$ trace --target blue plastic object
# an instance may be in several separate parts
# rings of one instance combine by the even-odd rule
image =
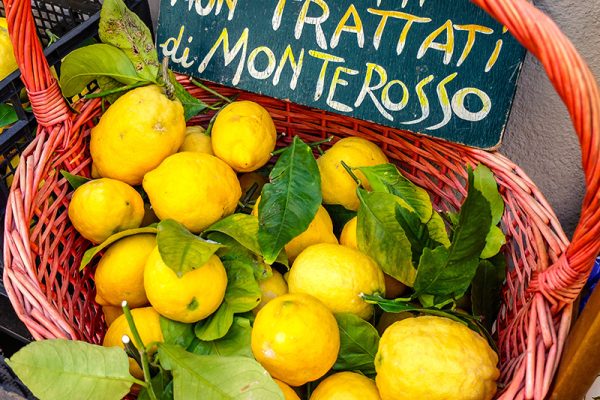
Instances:
[[[580,312],[581,312],[589,299],[590,296],[600,280],[600,256],[596,260],[595,264],[584,289],[582,293],[582,299],[580,305]]]

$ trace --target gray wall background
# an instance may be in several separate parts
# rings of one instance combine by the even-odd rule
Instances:
[[[581,154],[578,142],[566,109],[553,88],[541,66],[534,58],[528,55],[522,72],[511,116],[500,151],[522,168],[538,186],[550,202],[559,218],[567,234],[571,235],[577,223],[584,191],[584,180],[581,165]],[[581,1],[577,0],[536,0],[536,5],[552,17],[584,56],[596,76],[600,78],[600,0]],[[149,0],[155,22],[158,12],[159,0]]]

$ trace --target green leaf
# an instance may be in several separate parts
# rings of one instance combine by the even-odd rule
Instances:
[[[418,215],[404,202],[401,202],[395,206],[395,216],[396,220],[400,225],[404,231],[411,245],[412,260],[414,264],[417,264],[424,248],[429,247],[430,249],[439,245],[436,241],[432,240],[429,234],[428,227],[426,224],[422,223]],[[400,200],[398,197],[396,200]]]
[[[6,104],[0,104],[0,128],[6,127],[18,121],[18,116],[13,106]]]
[[[427,227],[430,238],[434,241],[446,247],[450,247],[451,243],[449,239],[448,233],[443,219],[438,212],[434,211],[432,214],[431,218],[427,223]]]
[[[158,225],[157,243],[162,260],[180,277],[192,270],[202,267],[216,251],[224,246],[207,241],[191,233],[181,224],[173,220],[163,220]]]
[[[222,337],[227,333],[233,322],[233,315],[237,313],[242,313],[253,310],[260,303],[261,297],[261,293],[259,285],[254,275],[253,267],[245,260],[238,257],[238,253],[234,251],[230,252],[225,252],[220,256],[227,273],[228,281],[224,300],[219,309],[208,318],[196,324],[195,331],[196,337],[202,340],[209,341],[218,339]]]
[[[83,270],[96,255],[104,249],[119,240],[126,237],[135,235],[140,234],[156,234],[158,231],[155,226],[150,225],[146,227],[126,230],[112,235],[108,238],[102,243],[98,245],[87,250],[84,254],[81,261],[79,271]]]
[[[476,189],[480,191],[490,204],[492,216],[492,220],[491,225],[496,226],[500,221],[504,212],[504,202],[500,194],[499,195],[497,184],[494,176],[490,169],[482,164],[479,164],[475,169],[473,173],[473,182]]]
[[[396,195],[405,201],[419,216],[422,222],[425,223],[431,219],[433,209],[430,197],[424,189],[417,186],[407,179],[400,173],[395,165],[387,163],[374,166],[357,168],[366,176],[373,191],[380,192],[385,192]]]
[[[477,272],[473,280],[471,290],[471,297],[472,311],[474,316],[482,318],[482,324],[490,331],[498,314],[502,301],[501,293],[502,285],[506,276],[504,255],[500,255],[491,260],[481,260],[478,267]]]
[[[259,228],[257,217],[250,215],[238,213],[224,218],[207,228],[203,233],[219,232],[229,236],[247,249],[258,255],[261,254],[257,236]]]
[[[169,72],[170,80],[174,87],[175,91],[175,95],[180,102],[183,106],[184,110],[184,116],[186,121],[197,115],[208,108],[208,107],[205,103],[191,95],[176,79],[172,72]]]
[[[224,301],[217,310],[217,311],[205,319],[196,323],[194,330],[195,336],[199,339],[205,341],[211,341],[219,339],[225,336],[233,324],[234,317],[234,313],[231,306],[225,301]]]
[[[208,239],[224,245],[225,247],[216,252],[219,257],[223,256],[230,259],[234,258],[251,266],[253,270],[255,278],[258,280],[268,279],[272,274],[271,267],[264,263],[264,259],[260,256],[253,253],[234,239],[220,232],[211,232],[206,235]]]
[[[100,92],[103,92],[123,87],[124,85],[116,80],[106,76],[100,76],[96,80],[100,88]],[[126,93],[126,91],[116,93],[107,95],[102,98],[106,99],[111,104],[115,102],[119,97]]]
[[[173,389],[172,378],[169,372],[161,369],[151,380],[153,390],[157,397],[157,400],[173,400]],[[146,388],[142,388],[137,400],[151,400],[150,396]]]
[[[326,209],[332,220],[334,228],[334,234],[339,237],[346,223],[357,215],[357,211],[351,211],[340,205],[328,204],[323,204],[324,208]]]
[[[172,320],[162,316],[160,316],[160,324],[164,339],[164,343],[178,345],[186,349],[191,344],[195,337],[193,325]]]
[[[295,136],[293,142],[280,156],[270,174],[270,183],[266,184],[263,188],[259,205],[259,227],[258,238],[261,250],[266,262],[270,264],[274,262],[281,251],[288,242],[306,230],[316,214],[322,200],[320,175],[316,161],[310,147],[303,142],[299,137]]]
[[[361,205],[358,212],[357,231],[357,243],[360,250],[375,260],[384,272],[408,286],[412,286],[414,281],[416,272],[412,263],[411,244],[405,232],[396,219],[396,206],[398,206],[398,198],[388,193],[380,192],[373,192],[369,193],[359,188],[358,195]]]
[[[278,386],[260,364],[254,360],[246,357],[223,357],[211,355],[198,355],[187,352],[177,346],[161,344],[158,350],[158,355],[161,365],[173,373],[174,400],[202,399],[207,400],[252,400],[256,399],[267,400],[284,400],[284,396]]]
[[[138,76],[133,65],[127,56],[122,50],[107,44],[95,44],[74,50],[66,56],[62,62],[61,67],[60,85],[65,97],[71,97],[81,93],[86,86],[92,81],[101,76],[106,76],[114,79],[123,84],[128,85],[145,81]]]
[[[506,238],[503,232],[500,228],[496,226],[492,226],[486,238],[486,245],[483,250],[480,256],[483,259],[487,259],[492,257],[499,253],[503,245],[506,244]]]
[[[142,79],[156,83],[160,65],[158,61],[158,57],[157,53],[150,30],[136,14],[129,10],[122,0],[104,0],[100,15],[99,28],[98,32],[102,42],[112,45],[122,50],[131,61],[137,73]]]
[[[428,294],[436,296],[436,302],[446,301],[448,297],[459,298],[463,296],[475,274],[479,261],[479,257],[486,243],[486,237],[491,227],[491,216],[490,205],[481,192],[476,189],[472,183],[472,176],[470,172],[468,195],[462,206],[458,222],[453,237],[452,243],[449,249],[440,246],[433,250],[425,249],[420,261],[414,288],[417,295]]]
[[[34,395],[42,400],[84,399],[89,400],[118,400],[124,397],[129,391],[135,379],[129,374],[129,364],[127,355],[122,349],[115,347],[111,348],[88,344],[84,342],[59,339],[32,342],[12,356],[7,363]]]
[[[345,313],[335,315],[340,332],[340,350],[335,364],[332,368],[337,371],[360,371],[366,375],[373,375],[376,373],[374,363],[379,344],[379,335],[377,331],[371,324],[354,314]]]
[[[82,176],[76,175],[74,175],[64,170],[61,170],[61,175],[68,181],[70,185],[74,190],[86,183],[92,180],[90,179]]]
[[[225,336],[220,339],[211,341],[195,340],[189,350],[196,354],[203,355],[232,356],[240,356],[253,358],[251,347],[251,327],[250,322],[247,318],[239,317],[235,317],[230,329]]]

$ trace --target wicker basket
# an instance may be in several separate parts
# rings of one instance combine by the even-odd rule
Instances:
[[[507,206],[502,225],[509,241],[504,250],[511,268],[503,292],[503,304],[496,324],[501,363],[501,399],[543,399],[549,390],[571,322],[572,304],[583,286],[600,247],[600,158],[600,99],[597,85],[589,69],[568,40],[551,20],[525,0],[472,0],[509,28],[518,40],[539,58],[568,108],[581,143],[587,190],[579,224],[570,244],[552,210],[538,189],[518,167],[497,152],[485,152],[295,105],[290,103],[219,87],[224,95],[239,94],[241,99],[251,99],[264,105],[271,112],[279,131],[285,131],[287,139],[296,134],[311,141],[329,136],[362,136],[378,144],[409,178],[429,191],[437,208],[454,211],[462,202],[467,164],[483,163],[494,171]],[[102,314],[94,301],[93,266],[80,273],[78,267],[83,251],[91,245],[78,235],[69,222],[66,211],[70,196],[69,184],[58,173],[62,168],[76,174],[89,175],[91,162],[87,142],[90,129],[102,111],[99,99],[77,103],[75,113],[68,108],[49,70],[34,28],[29,0],[4,0],[7,7],[9,25],[17,57],[39,126],[36,138],[24,152],[9,197],[5,224],[4,283],[16,311],[36,339],[57,337],[100,342],[105,329]],[[190,84],[186,77],[180,77],[182,83],[195,96],[209,101],[210,95]],[[191,123],[205,123],[209,116],[195,118]]]

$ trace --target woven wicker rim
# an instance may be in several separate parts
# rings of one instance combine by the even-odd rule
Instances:
[[[322,138],[332,133],[336,136],[362,136],[379,144],[409,178],[429,191],[437,208],[456,209],[464,195],[465,168],[467,164],[485,163],[495,172],[507,207],[502,223],[509,240],[506,250],[512,267],[503,292],[503,305],[497,322],[503,387],[499,399],[543,399],[549,390],[570,324],[573,302],[583,286],[600,248],[599,175],[600,121],[598,88],[591,72],[569,41],[550,19],[525,0],[472,0],[507,27],[511,33],[541,61],[556,89],[568,108],[581,144],[587,191],[582,207],[581,218],[570,244],[551,208],[537,188],[517,166],[498,153],[490,153],[375,125],[280,101],[242,92],[240,97],[257,101],[269,109],[280,129],[291,135],[298,134],[308,139]],[[9,29],[17,58],[39,127],[37,137],[24,152],[9,195],[5,224],[4,283],[17,313],[36,339],[57,337],[99,342],[103,334],[103,317],[93,299],[92,267],[80,274],[77,270],[78,261],[89,244],[70,227],[66,212],[70,191],[67,183],[58,173],[62,168],[83,175],[89,174],[90,162],[86,139],[95,117],[101,114],[100,102],[96,100],[78,103],[76,114],[68,108],[51,73],[36,34],[29,0],[5,0]],[[196,96],[207,100],[211,97],[180,77],[188,90]],[[205,116],[195,119],[192,123],[207,122]],[[234,90],[220,88],[226,96]]]

